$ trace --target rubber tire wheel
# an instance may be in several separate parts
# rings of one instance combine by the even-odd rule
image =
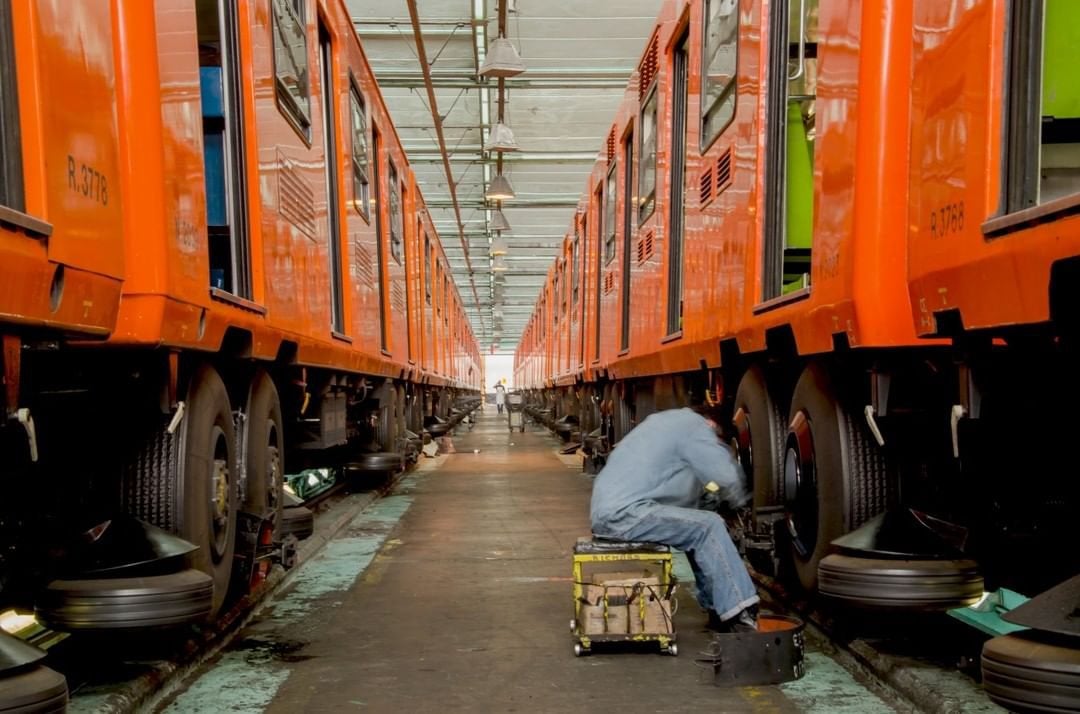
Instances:
[[[186,560],[188,566],[210,575],[215,583],[211,616],[216,615],[224,604],[229,589],[236,536],[237,489],[235,485],[237,440],[227,390],[215,369],[204,365],[195,372],[188,387],[185,414],[175,432],[170,435],[163,424],[148,440],[125,474],[125,508],[131,515],[170,531],[199,547]],[[226,495],[228,506],[224,552],[216,559],[212,553],[210,509],[211,469],[213,458],[213,445],[209,443],[214,427],[221,428],[227,451],[227,465],[231,479]]]
[[[992,701],[1014,712],[1080,712],[1080,647],[1068,647],[1064,642],[1040,638],[1038,633],[1032,631],[1010,634],[993,638],[984,644],[981,660],[984,689]]]
[[[38,619],[49,627],[61,631],[84,630],[131,629],[184,625],[205,620],[210,614],[216,594],[215,583],[207,574],[192,568],[175,573],[147,577],[57,580],[50,583],[39,595],[35,608]]]
[[[52,669],[42,666],[36,666],[18,670],[6,676],[0,674],[0,714],[33,714],[60,713],[66,711],[68,700],[68,690],[65,677]]]
[[[824,557],[819,565],[819,593],[833,601],[857,607],[909,611],[940,611],[972,605],[983,596],[984,582],[976,562],[971,560],[911,560],[866,558],[834,554]]]
[[[257,370],[249,391],[245,437],[246,475],[246,491],[243,508],[245,512],[257,515],[272,515],[275,526],[281,523],[284,504],[284,459],[285,449],[282,411],[278,392],[272,378],[264,370]],[[276,440],[277,462],[276,471],[271,467],[271,451],[274,446]],[[273,440],[271,434],[276,434]]]
[[[281,541],[289,535],[293,535],[299,540],[303,540],[311,536],[314,531],[314,513],[308,508],[301,506],[296,506],[283,509],[280,526],[277,532],[277,540]]]
[[[825,367],[819,364],[812,364],[804,370],[797,383],[792,397],[789,425],[800,411],[806,412],[815,455],[815,474],[817,490],[817,532],[813,551],[804,559],[791,545],[792,563],[798,583],[809,593],[816,589],[819,562],[828,554],[833,540],[855,528],[890,506],[889,481],[885,458],[868,434],[863,424],[847,411],[835,395],[832,382]],[[796,494],[785,478],[784,497],[788,512]]]
[[[778,505],[783,502],[783,489],[784,447],[787,424],[780,409],[768,390],[764,374],[760,366],[752,366],[744,374],[739,383],[735,398],[733,416],[742,408],[748,417],[752,454],[752,473],[748,475],[752,489],[754,509]]]
[[[396,392],[391,385],[383,388],[383,395],[380,399],[379,413],[379,420],[376,432],[376,436],[382,451],[389,452],[395,451],[395,441],[397,414],[396,409]]]

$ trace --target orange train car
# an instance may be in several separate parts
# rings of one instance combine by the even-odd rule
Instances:
[[[1080,191],[1080,85],[1067,67],[1075,45],[1076,10],[1065,0],[890,3],[876,0],[669,0],[664,5],[594,166],[559,263],[554,266],[515,357],[516,380],[530,391],[530,409],[568,436],[579,431],[589,469],[602,468],[604,456],[633,425],[655,410],[713,399],[728,408],[727,433],[753,488],[756,524],[772,556],[765,561],[802,586],[855,605],[921,609],[961,605],[1002,584],[1034,593],[1080,570],[1078,558],[1053,549],[1080,503],[1080,481],[1063,475],[1080,386],[1075,373]],[[944,567],[959,584],[937,603],[919,587],[901,593],[887,575],[871,556],[843,562],[830,555],[836,538],[903,507],[934,514],[967,533],[966,549],[906,552],[913,576]],[[552,316],[549,305],[566,304],[568,274],[575,317]]]
[[[479,351],[418,186],[342,0],[75,0],[65,3],[12,0],[0,3],[0,323],[4,418],[0,425],[0,470],[10,487],[0,505],[0,604],[37,607],[51,626],[68,629],[173,624],[218,611],[229,592],[247,586],[245,523],[254,522],[266,541],[281,539],[282,475],[311,465],[352,463],[359,468],[399,469],[426,429],[442,434],[450,418],[476,402],[484,379]],[[69,589],[101,587],[101,575],[80,573],[43,555],[82,531],[101,542],[119,512],[161,527],[197,547],[184,561],[194,569],[168,573],[149,597],[167,597],[196,571],[206,574],[187,611],[150,622],[128,612],[70,614],[56,582]],[[121,558],[113,573],[143,574]]]

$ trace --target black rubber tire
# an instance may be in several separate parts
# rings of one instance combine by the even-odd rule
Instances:
[[[866,558],[833,554],[821,559],[818,570],[818,591],[822,596],[839,603],[865,608],[913,611],[940,611],[972,605],[983,596],[984,582],[977,563],[971,560],[911,560]]]
[[[229,589],[236,535],[237,490],[234,476],[237,472],[237,440],[227,392],[221,378],[213,368],[204,365],[194,373],[187,392],[186,412],[175,432],[170,435],[163,426],[151,435],[136,459],[131,462],[125,474],[125,506],[130,514],[174,533],[199,547],[187,559],[188,566],[209,574],[214,579],[214,615],[223,607]],[[217,430],[220,434],[216,442],[220,445],[228,475],[228,484],[222,491],[225,509],[219,552],[215,553],[212,546],[210,502],[212,493],[215,444],[210,444]]]
[[[263,370],[258,370],[253,378],[249,391],[244,441],[246,462],[246,491],[243,508],[248,513],[272,517],[275,524],[280,524],[284,505],[283,476],[285,472],[284,464],[285,444],[282,412],[278,392],[272,378]]]
[[[379,419],[376,431],[376,436],[380,446],[385,451],[391,451],[395,449],[396,419],[396,391],[389,385],[384,387],[380,400]]]
[[[739,453],[742,462],[750,461],[751,466],[747,474],[749,481],[748,486],[752,491],[754,509],[783,504],[783,458],[787,424],[781,409],[770,393],[762,369],[755,365],[746,370],[737,389],[732,415],[733,423],[739,416],[740,408],[745,413],[751,445],[750,453]],[[742,452],[746,449],[736,449]]]
[[[20,670],[7,676],[0,676],[0,714],[57,714],[66,711],[68,700],[68,690],[65,677],[51,669],[43,666],[37,666]]]
[[[857,527],[890,506],[892,498],[886,461],[883,454],[870,437],[864,424],[846,410],[834,391],[832,381],[825,366],[815,363],[807,367],[799,378],[792,396],[788,432],[785,441],[785,460],[790,456],[796,417],[801,411],[805,414],[812,440],[815,457],[814,476],[816,484],[816,528],[812,528],[814,539],[811,546],[808,534],[791,534],[791,560],[799,585],[810,593],[816,589],[819,563],[829,552],[831,541]],[[785,465],[784,489],[785,505],[790,517],[800,496]],[[800,554],[798,544],[804,546],[805,554]]]
[[[1014,712],[1080,712],[1080,642],[1072,641],[1078,646],[1069,648],[1065,643],[1040,639],[1038,632],[1028,631],[996,637],[984,643],[981,660],[984,689],[992,701]]]
[[[276,540],[282,540],[289,535],[293,535],[299,540],[303,540],[311,536],[314,531],[314,513],[308,508],[302,506],[284,507]]]
[[[347,465],[347,469],[352,471],[375,472],[397,471],[403,467],[403,455],[391,452],[376,452],[374,453],[362,454],[357,457],[355,461],[351,462]]]
[[[125,629],[184,625],[205,620],[211,615],[215,597],[215,583],[211,577],[199,570],[189,569],[165,575],[129,578],[73,580],[55,580],[40,593],[34,609],[40,622],[53,629],[62,631],[81,630]]]

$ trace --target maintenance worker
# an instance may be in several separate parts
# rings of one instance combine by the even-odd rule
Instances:
[[[595,536],[630,541],[644,541],[664,544],[686,553],[695,574],[698,603],[709,612],[708,627],[720,631],[756,630],[758,594],[728,532],[724,519],[716,512],[700,508],[707,500],[737,509],[748,502],[743,472],[717,431],[723,417],[718,407],[705,406],[662,411],[650,415],[619,442],[594,482],[591,503],[592,530]]]
[[[502,415],[505,401],[505,386],[500,382],[495,385],[495,401],[497,408],[497,413]]]

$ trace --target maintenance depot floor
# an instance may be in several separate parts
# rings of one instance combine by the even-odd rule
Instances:
[[[711,670],[694,661],[708,645],[704,615],[695,604],[690,583],[683,583],[676,620],[681,654],[674,658],[647,650],[574,657],[568,626],[572,613],[570,552],[577,537],[587,534],[591,478],[581,472],[579,459],[559,456],[557,440],[536,424],[511,434],[504,416],[487,404],[472,429],[461,425],[453,439],[454,453],[430,460],[400,482],[395,492],[361,513],[290,581],[228,647],[191,676],[158,710],[169,712],[424,712],[449,711],[542,712],[566,711],[649,712],[882,712],[906,710],[877,696],[821,651],[807,651],[807,674],[799,681],[777,687],[719,688],[712,684]]]

